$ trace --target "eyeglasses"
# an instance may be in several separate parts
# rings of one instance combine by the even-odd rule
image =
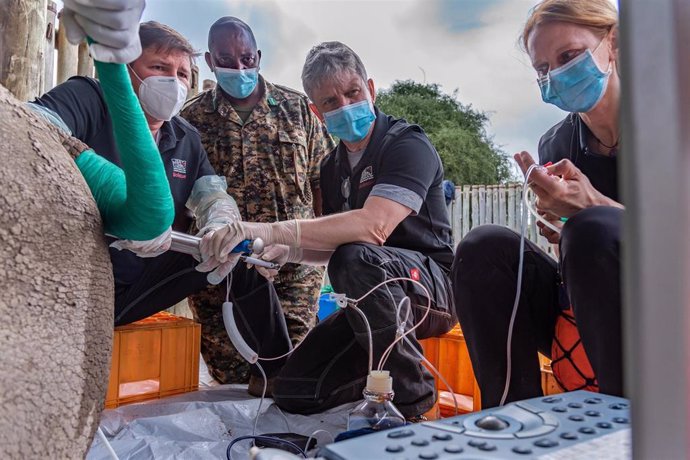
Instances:
[[[341,193],[344,199],[344,202],[342,207],[342,211],[350,211],[349,199],[351,188],[350,178],[346,176],[343,180],[341,184]]]

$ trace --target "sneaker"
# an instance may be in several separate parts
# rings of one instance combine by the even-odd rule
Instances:
[[[264,382],[263,378],[258,376],[250,375],[248,387],[248,393],[253,396],[260,398],[262,394],[264,386]],[[272,398],[273,388],[275,377],[270,377],[268,380],[265,397]]]

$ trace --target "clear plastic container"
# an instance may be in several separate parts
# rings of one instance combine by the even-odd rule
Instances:
[[[404,417],[394,405],[392,402],[394,395],[392,388],[392,379],[389,374],[389,371],[372,371],[367,379],[367,384],[363,392],[364,397],[364,401],[351,411],[348,418],[348,431],[358,430],[373,431],[380,431],[405,425],[406,421]]]

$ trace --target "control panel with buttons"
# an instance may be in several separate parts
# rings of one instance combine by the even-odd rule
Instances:
[[[584,391],[578,391],[511,403],[501,407],[435,421],[429,421],[367,435],[328,445],[320,454],[329,460],[398,459],[421,460],[523,458],[605,458],[596,454],[606,452],[616,458],[626,459],[631,457],[630,437],[629,404],[626,399]]]

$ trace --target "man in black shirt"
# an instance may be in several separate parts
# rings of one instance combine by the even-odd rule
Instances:
[[[444,334],[456,323],[448,275],[453,256],[450,226],[442,187],[443,169],[439,156],[420,127],[386,115],[374,107],[375,91],[360,59],[351,49],[339,42],[327,42],[314,47],[307,57],[302,76],[305,91],[313,102],[310,107],[325,123],[329,132],[340,139],[339,146],[324,159],[321,170],[324,217],[267,224],[255,223],[232,224],[204,237],[214,256],[221,257],[225,249],[246,238],[260,237],[274,245],[261,257],[283,263],[328,264],[328,273],[335,292],[344,294],[350,299],[360,299],[357,305],[367,317],[373,340],[373,360],[376,367],[385,351],[404,330],[409,334],[395,345],[383,368],[391,372],[396,405],[407,418],[421,415],[433,406],[436,397],[433,378],[421,363],[418,339]],[[293,412],[311,413],[361,398],[368,372],[369,343],[366,324],[351,307],[336,312],[315,328],[289,358],[274,382],[273,398],[280,407]],[[411,307],[398,307],[405,296],[411,299]],[[384,286],[380,283],[397,278]]]
[[[141,56],[129,64],[130,77],[143,109],[152,135],[158,145],[169,182],[175,206],[175,217],[171,229],[184,232],[189,230],[195,217],[199,226],[207,231],[240,218],[234,200],[226,194],[224,178],[216,176],[203,149],[198,132],[177,114],[185,100],[191,76],[191,66],[194,50],[187,40],[171,28],[155,22],[142,23],[139,32],[143,49]],[[110,250],[115,280],[115,325],[126,324],[143,318],[173,305],[206,285],[206,275],[195,270],[196,261],[190,256],[164,252],[170,247],[170,230],[156,239],[149,241],[114,241]],[[120,159],[110,116],[98,80],[85,77],[74,77],[34,101],[30,106],[47,117],[110,161],[120,166]],[[234,258],[218,269],[230,271],[236,262]],[[217,268],[212,264],[205,263],[207,269]]]

